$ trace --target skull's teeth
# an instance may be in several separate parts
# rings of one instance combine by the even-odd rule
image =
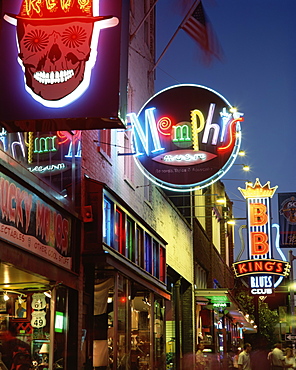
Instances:
[[[45,85],[50,84],[54,84],[61,83],[65,82],[74,76],[74,70],[64,70],[60,71],[54,71],[56,72],[51,71],[50,73],[42,71],[37,72],[33,74],[34,79],[38,81],[40,83]]]

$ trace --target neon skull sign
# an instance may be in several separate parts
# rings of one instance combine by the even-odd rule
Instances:
[[[67,105],[78,98],[88,87],[91,75],[91,71],[96,59],[96,52],[100,29],[118,25],[118,18],[110,16],[93,16],[93,5],[97,6],[96,13],[98,13],[98,0],[23,0],[19,15],[5,15],[5,19],[16,26],[19,51],[19,60],[24,70],[26,90],[38,101],[45,106],[54,107],[61,107]]]

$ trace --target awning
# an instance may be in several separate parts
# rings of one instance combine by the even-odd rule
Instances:
[[[247,312],[244,312],[235,298],[227,288],[218,288],[216,289],[195,289],[195,295],[196,303],[204,305],[206,299],[208,304],[215,304],[223,306],[223,302],[227,304],[227,308],[225,307],[229,313],[228,313],[232,318],[235,323],[239,323],[249,334],[253,333],[257,333],[257,331],[255,323],[252,324]]]

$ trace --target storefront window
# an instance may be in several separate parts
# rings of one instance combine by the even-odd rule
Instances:
[[[56,363],[63,367],[64,367],[64,359],[68,357],[66,357],[66,348],[67,328],[66,324],[67,320],[66,321],[67,303],[68,298],[67,295],[67,290],[64,288],[60,288],[56,290],[56,300],[55,304],[56,308],[55,314],[54,333],[55,340],[54,357],[54,363]]]
[[[114,300],[113,296],[114,292],[114,278],[107,278],[105,279],[96,281],[94,289],[94,319],[93,342],[93,367],[108,366],[112,360],[113,355],[114,333]]]
[[[132,315],[131,324],[131,370],[144,369],[149,369],[150,361],[150,330],[151,310],[151,306],[150,297],[148,292],[138,292],[132,301],[131,310],[131,317]]]
[[[25,350],[25,358],[31,359],[39,370],[45,370],[52,366],[56,369],[66,369],[77,368],[77,351],[75,350],[77,342],[78,323],[77,304],[77,291],[73,290],[64,286],[59,286],[44,292],[40,291],[35,293],[27,292],[24,294],[18,292],[10,291],[7,302],[1,309],[7,312],[0,315],[0,333],[3,346],[7,338],[5,333],[9,330],[12,336],[17,338],[23,342]],[[11,349],[8,344],[7,349],[3,349],[2,358],[8,368],[11,369],[11,362],[19,356],[11,357]]]
[[[55,291],[51,299],[55,299],[54,324],[54,333],[51,333],[51,341],[50,346],[52,347],[53,355],[53,368],[58,369],[68,369],[77,367],[77,353],[75,350],[77,341],[78,323],[78,313],[77,309],[78,301],[78,296],[77,291],[60,285]]]
[[[159,296],[155,296],[154,293],[143,286],[127,278],[119,273],[115,273],[113,277],[97,280],[95,284],[94,311],[93,352],[93,368],[99,368],[105,366],[109,369],[118,370],[162,370],[166,368],[164,319],[165,311],[165,306],[164,299]]]
[[[50,299],[42,293],[34,293],[31,297],[31,304],[26,306],[26,313],[24,316],[28,317],[29,319],[34,317],[32,324],[32,331],[33,335],[32,346],[32,359],[37,362],[39,366],[47,367],[49,363],[50,337]],[[25,324],[20,321],[26,318],[18,318],[19,322],[18,321],[19,334],[21,331],[21,327]],[[17,336],[22,340],[26,342],[25,336]]]
[[[173,370],[176,369],[176,343],[175,339],[176,335],[175,328],[175,317],[174,306],[173,301],[166,301],[166,361],[167,369]]]
[[[128,321],[128,308],[129,310],[128,301],[128,287],[126,279],[119,275],[118,278],[118,321],[117,325],[118,339],[118,345],[117,349],[118,355],[117,354],[118,364],[117,369],[128,369],[129,367],[130,354],[129,350]]]
[[[164,338],[164,312],[163,299],[157,298],[154,302],[154,357],[153,362],[154,364],[153,369],[164,369],[166,361],[165,353]]]

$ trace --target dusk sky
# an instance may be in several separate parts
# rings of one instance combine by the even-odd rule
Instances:
[[[278,185],[277,191],[272,199],[273,222],[278,222],[278,193],[296,192],[296,170],[294,162],[295,154],[296,128],[294,115],[296,94],[296,27],[295,22],[296,0],[203,0],[202,3],[223,51],[223,60],[214,59],[210,66],[202,62],[202,51],[197,44],[184,30],[180,30],[156,68],[155,92],[173,85],[186,83],[202,85],[215,90],[223,96],[245,116],[242,125],[242,149],[246,151],[246,157],[237,159],[235,163],[249,164],[252,170],[247,173],[241,170],[241,166],[236,165],[222,178],[229,196],[234,202],[234,217],[245,217],[246,211],[243,198],[237,188],[244,188],[246,179],[254,182],[258,177],[263,186],[269,180],[271,187]],[[194,1],[158,0],[157,7],[157,57],[161,54],[185,15],[180,4],[187,3],[187,9]],[[285,255],[289,249],[285,249]]]

